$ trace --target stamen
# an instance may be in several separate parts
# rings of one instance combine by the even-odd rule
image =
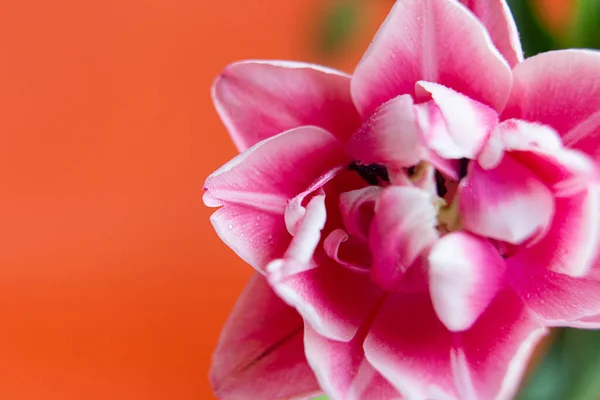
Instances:
[[[464,158],[463,158],[459,160],[459,180],[463,179],[467,175],[469,162],[470,162],[470,159]]]
[[[361,178],[371,185],[379,185],[382,181],[389,182],[389,177],[388,172],[385,166],[378,164],[363,164],[359,161],[353,161],[348,167],[349,170],[357,172]]]
[[[447,194],[447,189],[445,183],[445,179],[442,174],[438,171],[436,170],[435,172],[436,188],[438,196],[442,198]]]

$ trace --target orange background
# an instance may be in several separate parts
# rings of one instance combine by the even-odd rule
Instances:
[[[220,242],[209,223],[210,210],[201,203],[202,185],[206,176],[236,153],[212,107],[209,95],[210,82],[228,62],[245,58],[276,58],[321,61],[351,69],[392,1],[370,2],[368,25],[359,25],[360,37],[352,52],[337,60],[325,60],[311,50],[315,16],[323,11],[325,0],[116,0],[94,1],[68,0],[4,0],[0,8],[0,284],[0,399],[211,399],[207,378],[210,356],[223,322],[252,271]]]

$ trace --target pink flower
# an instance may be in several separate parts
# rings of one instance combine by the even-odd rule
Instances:
[[[234,309],[215,353],[210,382],[222,399],[302,399],[323,391],[334,399],[508,399],[514,394],[534,345],[554,326],[600,327],[600,267],[597,262],[600,210],[596,159],[600,156],[600,53],[581,50],[555,51],[523,60],[515,25],[503,0],[398,0],[352,77],[318,66],[293,62],[247,61],[228,66],[212,87],[215,104],[241,154],[212,174],[205,183],[205,204],[219,208],[210,219],[223,241],[258,271]]]

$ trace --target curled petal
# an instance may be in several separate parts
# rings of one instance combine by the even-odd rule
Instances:
[[[483,169],[488,169],[495,168],[501,161],[505,153],[513,151],[528,152],[545,152],[552,153],[560,150],[562,146],[560,136],[549,126],[512,119],[504,121],[497,126],[490,136],[478,158],[479,163]]]
[[[269,261],[284,256],[282,251],[289,243],[289,235],[281,228],[285,226],[283,219],[287,202],[315,182],[317,178],[324,175],[347,162],[341,144],[328,132],[316,127],[301,127],[278,135],[259,143],[236,157],[209,176],[204,184],[205,192],[203,199],[206,205],[214,207],[224,206],[212,216],[211,220],[217,232],[225,243],[235,251],[239,256],[258,270],[262,272]]]
[[[485,28],[475,16],[455,0],[399,0],[395,4],[354,73],[351,85],[352,97],[362,116],[368,116],[381,104],[399,95],[408,94],[415,96],[415,84],[422,80],[442,84],[497,110],[502,110],[508,97],[512,80],[510,68],[493,44]]]
[[[361,126],[359,130],[353,134],[348,143],[348,151],[355,158],[366,164],[379,163],[400,167],[408,167],[414,165],[419,161],[421,154],[421,143],[418,129],[416,124],[412,98],[408,95],[402,95],[394,98],[381,105]]]
[[[368,273],[371,262],[370,252],[366,243],[353,237],[350,237],[346,232],[341,229],[336,229],[328,235],[323,244],[326,254],[333,260],[351,270],[358,273]]]
[[[325,222],[325,207],[322,196],[315,196],[309,203],[306,214],[283,259],[273,260],[267,267],[267,279],[277,294],[287,303],[297,309],[304,319],[320,334],[334,340],[349,341],[354,335],[358,328],[372,311],[381,296],[380,290],[374,285],[366,274],[357,274],[339,265],[320,251],[315,254],[315,249],[320,240],[321,232]]]
[[[440,319],[450,331],[463,331],[471,327],[488,306],[505,283],[504,276],[505,271],[504,262],[498,252],[488,241],[465,232],[454,232],[443,237],[435,243],[428,257],[429,265],[429,275],[431,295],[434,308]]]
[[[468,330],[458,335],[451,355],[456,381],[461,394],[460,398],[469,399],[491,399],[506,400],[513,399],[521,381],[529,360],[537,343],[549,332],[511,290],[507,289],[499,293],[475,324]]]
[[[255,274],[238,300],[224,328],[213,356],[210,374],[211,385],[219,398],[235,400],[244,400],[250,398],[261,399],[306,397],[320,393],[320,388],[306,359],[303,342],[303,322],[297,312],[278,298],[261,275]],[[290,379],[295,383],[291,386]]]
[[[485,170],[474,163],[471,167],[468,176],[459,184],[459,207],[462,226],[466,229],[479,235],[514,244],[520,244],[535,234],[540,234],[547,231],[554,215],[554,200],[553,195],[549,188],[536,177],[534,173],[507,155],[495,169]]]
[[[589,117],[600,109],[600,76],[597,72],[600,68],[600,52],[586,50],[560,50],[539,54],[527,59],[515,67],[513,71],[513,86],[508,103],[502,115],[503,119],[516,118],[548,125],[555,129],[561,136],[566,134],[580,124],[585,122]]]
[[[364,347],[366,359],[407,399],[454,399],[459,398],[454,382],[450,360],[450,352],[453,345],[453,336],[440,321],[434,311],[428,293],[392,293],[387,296],[382,305],[365,340]]]
[[[339,206],[345,227],[351,235],[367,240],[370,226],[374,213],[375,204],[377,199],[382,192],[382,188],[377,186],[370,186],[365,188],[342,193],[339,198]]]
[[[437,222],[435,209],[429,194],[419,189],[408,187],[389,187],[384,190],[377,201],[375,209],[375,215],[370,230],[369,242],[373,259],[371,274],[374,281],[383,288],[390,291],[396,290],[405,273],[423,253],[438,237],[435,227]]]
[[[261,141],[285,131],[305,125],[314,125],[324,128],[340,138],[347,138],[361,122],[350,97],[350,77],[341,72],[312,64],[283,61],[251,61],[230,64],[215,81],[212,88],[213,101],[217,110],[239,150],[243,151]]]
[[[523,60],[523,53],[516,25],[511,12],[505,0],[459,0],[471,10],[487,29],[494,44],[512,68]]]
[[[433,102],[437,107],[439,113],[445,124],[436,123],[423,120],[427,113],[418,113],[421,129],[425,128],[424,136],[430,140],[427,140],[428,145],[444,158],[474,158],[479,152],[488,136],[498,121],[498,116],[495,110],[453,90],[435,83],[421,81],[416,84],[419,92],[425,93],[433,98]],[[429,126],[432,132],[427,132]],[[435,119],[435,115],[431,116]]]
[[[331,399],[350,400],[373,399],[389,400],[400,399],[400,395],[369,363],[365,358],[362,346],[365,335],[358,335],[348,342],[335,341],[320,335],[307,324],[305,328],[304,338],[307,358],[317,377],[321,386]]]

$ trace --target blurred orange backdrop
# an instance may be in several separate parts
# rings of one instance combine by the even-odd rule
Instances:
[[[245,58],[275,58],[326,61],[350,71],[392,2],[374,2],[363,12],[373,12],[351,52],[336,60],[321,59],[311,49],[315,18],[327,2],[320,0],[123,0],[91,1],[69,0],[23,0],[3,2],[0,8],[0,338],[0,399],[211,399],[207,378],[210,356],[228,312],[252,271],[218,240],[209,223],[210,210],[201,204],[202,184],[207,175],[236,153],[210,102],[210,82],[228,62]]]

